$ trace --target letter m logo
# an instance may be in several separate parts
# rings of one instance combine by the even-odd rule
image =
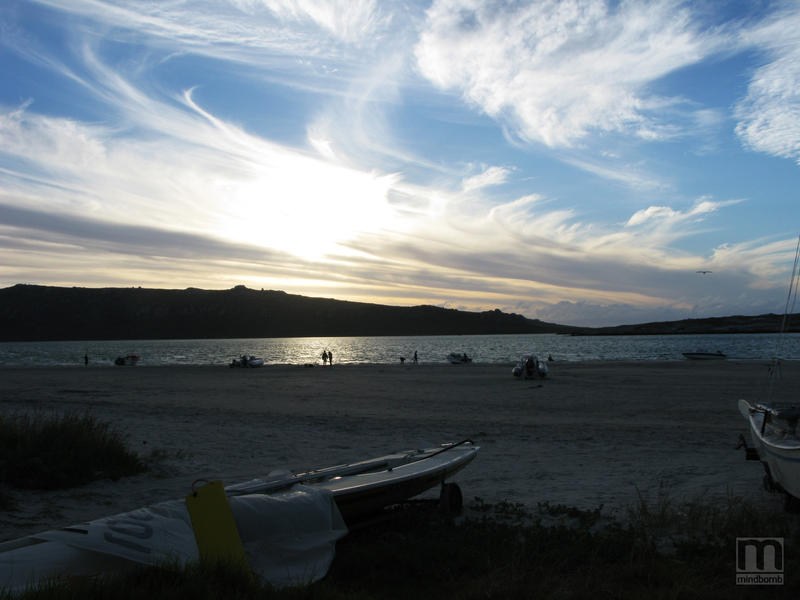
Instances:
[[[784,538],[736,538],[736,550],[737,554],[736,561],[737,572],[750,573],[783,573],[784,549]]]

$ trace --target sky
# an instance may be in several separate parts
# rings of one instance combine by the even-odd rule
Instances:
[[[2,0],[0,15],[0,288],[22,283],[60,286],[228,289],[237,285],[311,296],[403,306],[426,304],[473,311],[498,309],[561,324],[593,326],[784,311],[800,225],[800,2],[768,1],[434,0],[426,3],[379,0]]]

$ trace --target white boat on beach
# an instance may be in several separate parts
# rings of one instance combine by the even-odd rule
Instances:
[[[544,378],[548,375],[549,369],[547,363],[539,358],[535,355],[526,355],[521,357],[520,361],[512,370],[513,376],[525,379],[540,378]]]
[[[474,459],[479,448],[466,440],[423,450],[410,450],[372,459],[299,473],[273,472],[268,477],[225,487],[218,481],[191,490],[184,500],[174,500],[81,524],[0,543],[0,588],[17,594],[38,583],[122,571],[136,565],[187,564],[203,559],[240,560],[274,587],[311,583],[325,575],[333,559],[336,541],[348,533],[348,526],[393,504],[401,503],[436,486],[441,486],[440,505],[452,509],[460,509],[461,493],[457,485],[445,482]]]
[[[469,356],[465,353],[452,352],[447,356],[447,360],[452,364],[463,364],[472,362],[472,358],[468,357]]]
[[[748,422],[753,447],[748,447],[743,435],[738,446],[746,448],[746,459],[751,460],[760,460],[766,471],[764,482],[765,488],[771,491],[785,492],[786,496],[786,508],[793,511],[800,511],[800,433],[797,428],[800,417],[800,404],[787,405],[770,402],[771,387],[765,402],[759,403],[752,403],[740,398],[738,402],[738,409]],[[795,258],[783,317],[778,336],[778,346],[775,357],[780,356],[780,343],[786,330],[791,308],[796,303],[800,278],[800,235],[795,252]],[[777,378],[780,371],[780,359],[774,357],[769,373],[771,378]]]
[[[760,460],[766,469],[765,487],[771,490],[785,492],[787,496],[787,507],[800,506],[800,432],[796,429],[800,418],[800,408],[793,406],[769,406],[761,404],[752,404],[742,399],[738,404],[741,413],[749,424],[750,435],[753,445],[751,449],[742,438],[739,445],[747,448],[747,458],[751,460]]]
[[[258,479],[227,487],[228,494],[234,496],[257,493],[270,493],[299,483],[330,491],[345,521],[352,522],[376,512],[387,506],[400,503],[439,485],[444,485],[445,480],[461,470],[475,458],[479,449],[469,439],[455,444],[447,444],[434,448],[406,451],[373,459],[296,474],[282,475],[264,480]],[[447,497],[448,502],[458,502],[457,498]],[[448,488],[447,494],[455,493],[453,488]]]

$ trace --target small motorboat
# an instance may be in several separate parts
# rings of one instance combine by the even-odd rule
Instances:
[[[693,352],[685,352],[681,354],[686,358],[692,360],[717,360],[726,359],[727,355],[719,351],[715,352],[697,351]]]
[[[783,492],[787,495],[787,507],[795,508],[800,506],[800,432],[797,427],[800,416],[800,406],[752,404],[742,398],[738,403],[739,410],[748,423],[753,447],[748,447],[744,436],[740,437],[740,447],[745,447],[747,460],[761,460],[766,472],[764,482],[767,490]]]
[[[546,362],[541,360],[535,355],[526,355],[521,358],[519,362],[512,370],[513,376],[525,379],[544,378],[548,375],[549,369]]]
[[[265,362],[263,358],[261,357],[243,355],[238,359],[233,359],[229,366],[232,368],[237,367],[241,367],[245,368],[248,367],[253,368],[260,367],[264,366]]]
[[[401,503],[427,490],[441,485],[440,504],[444,508],[459,509],[462,497],[458,485],[444,482],[473,461],[479,449],[469,439],[422,450],[410,450],[372,459],[294,474],[285,471],[273,472],[268,477],[225,487],[218,480],[196,488],[197,480],[184,500],[167,501],[126,513],[0,543],[0,588],[16,594],[37,583],[122,571],[136,565],[187,564],[212,555],[218,560],[238,559],[273,586],[304,585],[324,577],[333,559],[336,541],[348,533],[348,525],[394,504]]]
[[[114,364],[118,366],[135,366],[138,362],[140,360],[140,356],[136,354],[129,354],[125,356],[119,356],[115,359]]]
[[[461,353],[451,352],[447,357],[448,361],[452,364],[458,364],[471,363],[473,358],[468,357],[467,353]]]

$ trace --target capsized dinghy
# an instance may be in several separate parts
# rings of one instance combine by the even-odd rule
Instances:
[[[335,542],[349,531],[342,517],[350,522],[417,495],[441,484],[443,501],[452,502],[457,486],[444,482],[474,459],[479,448],[468,441],[393,454],[379,458],[293,474],[285,472],[227,487],[216,481],[192,491],[184,500],[168,501],[125,513],[58,530],[53,530],[0,544],[0,588],[17,593],[39,582],[122,571],[138,564],[190,563],[205,557],[229,559],[241,556],[253,571],[275,587],[306,584],[324,577],[334,556]],[[197,509],[198,497],[207,503]]]

